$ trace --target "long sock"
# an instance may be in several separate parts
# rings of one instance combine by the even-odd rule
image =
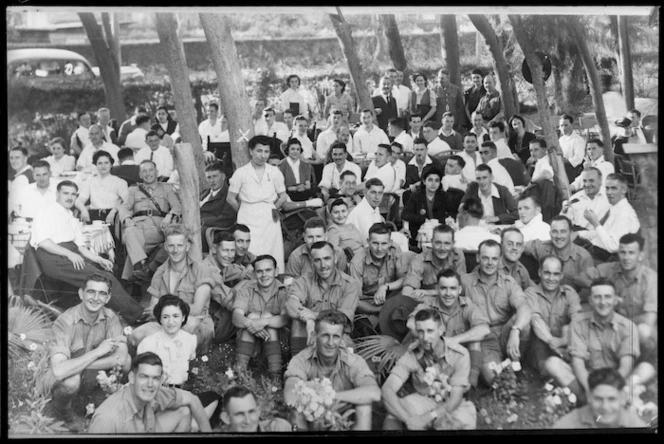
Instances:
[[[576,378],[567,386],[571,392],[575,394],[577,398],[576,406],[579,407],[584,406],[587,402],[585,391]]]
[[[249,361],[254,349],[254,342],[244,341],[239,340],[237,344],[236,353],[236,364],[238,367],[245,368],[248,366]]]
[[[306,337],[292,337],[290,343],[291,352],[291,356],[294,356],[305,348],[306,348]]]
[[[282,358],[280,342],[278,341],[266,341],[264,344],[264,350],[266,355],[268,366],[269,372],[277,375],[281,375],[282,365]]]
[[[478,350],[470,350],[469,353],[471,366],[469,378],[472,387],[477,387],[479,376],[481,371],[482,361],[482,352]]]

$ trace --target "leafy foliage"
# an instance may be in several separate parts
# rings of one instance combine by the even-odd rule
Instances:
[[[355,340],[355,348],[354,352],[365,359],[368,363],[372,363],[376,366],[377,372],[382,382],[386,379],[391,369],[399,358],[406,352],[407,346],[402,344],[393,337],[385,335],[373,335]]]

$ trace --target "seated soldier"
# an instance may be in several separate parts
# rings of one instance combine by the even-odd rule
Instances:
[[[292,405],[295,399],[297,382],[305,382],[328,375],[335,393],[335,401],[340,402],[342,411],[352,406],[355,410],[353,431],[371,430],[372,422],[372,403],[380,401],[381,394],[374,375],[363,358],[349,351],[344,344],[343,336],[348,327],[348,315],[334,309],[325,309],[316,315],[313,327],[315,331],[315,342],[292,358],[285,373],[284,400],[288,405]],[[311,429],[303,415],[293,409],[292,414],[294,418],[291,422],[297,426],[298,430],[307,431]],[[331,247],[326,249],[331,253]]]
[[[624,389],[626,384],[625,380],[621,374],[613,368],[600,368],[590,372],[588,376],[588,385],[590,392],[588,396],[588,405],[573,410],[553,423],[552,429],[598,429],[621,428],[632,428],[647,427],[646,423],[640,418],[634,406],[629,406],[626,394]]]
[[[235,209],[227,203],[226,199],[228,192],[228,186],[226,182],[226,178],[223,163],[216,161],[206,166],[205,171],[206,178],[209,189],[205,190],[201,193],[200,206],[201,233],[202,241],[202,250],[204,253],[209,251],[206,234],[207,228],[214,227],[227,229],[235,223],[237,216]]]
[[[153,318],[153,308],[161,296],[167,294],[177,295],[189,305],[190,313],[186,324],[182,329],[197,336],[197,354],[202,355],[207,353],[214,334],[214,326],[209,310],[212,289],[215,281],[211,275],[210,268],[195,260],[190,255],[191,241],[189,231],[183,226],[179,224],[173,224],[166,229],[164,245],[169,259],[156,270],[147,291],[151,297],[149,305],[145,311],[152,322],[148,322],[133,330],[130,336],[131,344],[137,347],[140,342],[146,337],[160,329],[159,325]]]
[[[468,350],[444,337],[446,327],[439,310],[427,308],[418,311],[414,317],[414,328],[418,339],[409,346],[405,354],[399,358],[382,387],[382,394],[387,412],[383,425],[383,430],[402,430],[404,426],[408,430],[471,430],[476,428],[477,414],[474,404],[470,401],[463,399],[464,394],[470,387],[469,377],[471,365]],[[442,401],[436,400],[436,396],[430,395],[431,384],[425,379],[433,373],[437,381],[442,381],[443,389]],[[401,399],[397,394],[407,381],[412,381],[414,392]]]
[[[425,296],[422,303],[415,307],[408,317],[407,325],[409,333],[402,343],[408,343],[416,338],[414,316],[420,310],[426,308],[433,308],[439,311],[446,326],[445,336],[447,344],[460,344],[465,346],[469,352],[471,366],[469,379],[472,387],[477,386],[482,364],[481,341],[490,333],[488,320],[483,312],[469,299],[461,295],[461,277],[451,269],[441,271],[437,275],[437,286],[438,294],[434,296]]]
[[[236,223],[230,230],[234,236],[235,242],[235,258],[234,263],[242,266],[245,268],[245,272],[249,274],[253,271],[253,262],[256,256],[248,250],[251,243],[251,233],[249,228],[243,224]]]
[[[641,352],[641,358],[637,361],[631,382],[645,384],[652,380],[656,373],[658,336],[657,331],[657,312],[658,308],[657,287],[657,272],[644,265],[644,238],[634,234],[627,234],[620,238],[618,255],[619,261],[601,264],[587,269],[581,274],[578,280],[579,285],[583,288],[589,287],[594,279],[605,278],[612,282],[615,287],[618,300],[616,307],[616,312],[635,323],[637,327]]]
[[[328,241],[334,246],[343,249],[349,261],[355,255],[364,249],[364,240],[359,231],[354,225],[347,223],[348,211],[348,205],[343,198],[338,198],[329,204],[329,218],[326,232]]]
[[[223,432],[235,433],[261,433],[288,432],[292,431],[292,426],[287,420],[277,417],[261,421],[260,418],[261,413],[256,396],[250,389],[242,385],[235,385],[225,391],[223,397],[221,405],[222,409],[220,416],[221,421],[226,425],[222,429]]]
[[[313,271],[313,258],[311,248],[314,243],[321,241],[327,241],[327,237],[324,219],[317,217],[313,217],[304,222],[303,233],[304,243],[291,252],[286,265],[285,274],[295,278],[305,275]],[[335,262],[336,268],[340,271],[346,271],[347,267],[347,259],[343,250],[339,247],[334,247],[335,251]]]
[[[122,275],[123,279],[129,279],[133,276],[138,279],[148,279],[154,270],[150,266],[147,254],[164,241],[164,229],[181,216],[181,205],[178,196],[169,184],[157,181],[157,171],[155,163],[146,159],[140,165],[141,177],[144,183],[138,183],[129,188],[128,198],[119,208],[119,219],[124,226],[123,239],[127,249],[127,258]]]
[[[241,368],[246,368],[250,359],[254,354],[258,339],[263,341],[263,349],[269,371],[273,378],[280,382],[282,374],[282,364],[281,345],[279,339],[279,331],[288,325],[289,321],[285,305],[288,294],[288,288],[276,278],[277,272],[276,260],[271,255],[261,255],[256,258],[254,265],[256,279],[249,282],[236,290],[233,303],[232,320],[234,325],[238,330],[237,334],[236,365]]]
[[[196,423],[199,432],[212,432],[208,416],[199,398],[191,392],[172,387],[163,386],[162,382],[164,375],[162,362],[158,355],[150,352],[137,355],[132,363],[129,375],[129,383],[107,398],[96,410],[89,425],[88,432],[92,434],[185,433],[192,432],[192,418]]]
[[[461,275],[466,273],[465,257],[462,251],[454,246],[454,229],[444,224],[435,227],[433,231],[432,247],[426,249],[412,260],[403,283],[403,294],[419,301],[425,296],[436,296],[437,275],[441,270],[451,269]]]
[[[562,284],[563,272],[562,260],[556,256],[551,255],[543,257],[540,261],[539,273],[540,283],[526,289],[525,294],[532,311],[530,326],[533,333],[531,338],[530,359],[533,366],[542,376],[553,378],[556,384],[562,387],[568,387],[577,399],[577,406],[585,404],[585,391],[576,378],[569,363],[570,359],[568,351],[570,322],[581,314],[582,310],[579,296],[572,287]]]
[[[65,180],[58,184],[56,197],[57,201],[43,208],[33,222],[30,244],[36,251],[36,257],[42,273],[47,277],[73,285],[80,288],[84,286],[86,277],[92,273],[98,272],[106,276],[111,282],[113,296],[108,302],[109,308],[117,312],[130,326],[141,316],[142,308],[124,289],[122,285],[111,272],[114,264],[109,260],[103,258],[86,247],[85,238],[82,231],[82,225],[73,215],[71,211],[74,205],[78,191],[78,187],[73,181]]]
[[[543,258],[549,255],[553,255],[559,258],[563,264],[563,273],[562,284],[566,285],[570,285],[577,291],[580,287],[577,281],[582,272],[593,266],[594,263],[588,251],[572,242],[571,238],[572,234],[572,225],[570,220],[566,216],[559,215],[553,217],[550,224],[551,234],[551,241],[545,241],[537,239],[525,243],[524,254],[531,256],[538,262]]]
[[[591,230],[592,226],[588,220],[584,217],[585,210],[589,208],[602,219],[610,207],[604,187],[601,186],[602,182],[602,174],[600,170],[594,167],[590,167],[582,172],[583,188],[571,196],[568,202],[564,202],[561,215],[567,216],[571,220],[574,231]]]
[[[481,164],[476,167],[476,181],[469,184],[466,193],[462,199],[462,203],[470,197],[477,199],[482,203],[484,211],[483,220],[488,224],[501,224],[506,225],[514,223],[518,218],[517,206],[516,202],[506,187],[497,184],[493,182],[492,169],[485,164]]]
[[[574,375],[589,396],[590,390],[588,382],[588,375],[590,371],[606,367],[617,369],[623,378],[628,379],[634,370],[634,364],[640,355],[639,336],[637,326],[630,320],[615,312],[615,307],[618,303],[615,285],[609,280],[605,278],[598,278],[591,283],[589,300],[590,310],[582,313],[572,321],[570,330],[569,351],[571,358]]]
[[[534,195],[521,195],[518,200],[518,209],[519,219],[514,223],[514,227],[518,228],[523,235],[525,242],[537,239],[544,241],[550,240],[550,225],[543,221],[542,210],[539,199]]]
[[[524,236],[518,228],[513,227],[509,227],[501,232],[501,242],[502,252],[499,270],[514,278],[523,290],[534,284],[525,265],[520,260],[524,250]]]
[[[486,240],[480,244],[478,251],[477,258],[479,265],[476,271],[461,276],[461,281],[465,295],[481,308],[488,319],[491,332],[482,342],[482,355],[483,360],[481,376],[485,383],[490,386],[495,376],[491,368],[496,364],[500,363],[507,357],[514,361],[519,361],[527,348],[530,331],[530,323],[531,311],[527,300],[522,290],[516,280],[498,269],[501,255],[501,245],[493,240]]]
[[[290,293],[286,304],[287,312],[292,321],[291,332],[291,355],[294,356],[307,346],[313,344],[314,338],[315,319],[321,311],[331,309],[338,310],[349,319],[343,332],[350,335],[361,290],[360,283],[355,279],[335,267],[335,250],[329,242],[319,241],[310,246],[314,272],[296,278],[290,288]],[[344,337],[346,342],[351,342],[349,338]]]
[[[81,302],[58,316],[52,327],[52,344],[49,350],[49,368],[41,382],[43,389],[49,393],[52,388],[52,400],[49,405],[51,417],[68,422],[74,421],[75,415],[72,405],[73,398],[82,390],[89,391],[95,387],[98,370],[110,370],[118,364],[127,373],[132,362],[127,350],[126,338],[123,334],[121,322],[117,315],[105,305],[111,300],[112,281],[100,273],[93,273],[86,276],[82,286],[78,291]]]
[[[405,273],[401,249],[391,241],[391,233],[388,227],[382,223],[375,223],[369,230],[368,246],[353,257],[350,266],[349,274],[361,283],[362,291],[356,310],[355,327],[355,337],[365,336],[359,330],[359,323],[369,322],[367,331],[375,330],[378,324],[378,314],[386,299],[399,293]]]

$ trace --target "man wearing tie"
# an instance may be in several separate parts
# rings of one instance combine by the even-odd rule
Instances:
[[[141,164],[143,160],[151,160],[156,166],[157,170],[159,173],[159,181],[167,181],[174,169],[174,164],[172,154],[168,148],[160,144],[160,137],[156,131],[151,130],[146,135],[146,142],[148,146],[140,149],[135,156],[136,163]]]
[[[628,131],[629,137],[629,143],[640,143],[638,144],[652,143],[652,134],[650,134],[650,130],[643,127],[641,121],[641,112],[636,109],[631,109],[628,113],[627,117],[631,120],[631,126]]]
[[[630,233],[637,233],[640,229],[640,224],[635,211],[626,199],[627,181],[624,176],[618,173],[611,173],[606,180],[606,196],[611,207],[604,217],[600,218],[590,207],[584,212],[584,216],[594,228],[588,231],[578,231],[579,235],[574,242],[588,250],[596,261],[607,262],[613,254],[618,252],[619,240],[623,235]]]
[[[202,245],[203,252],[208,252],[209,248],[205,234],[208,228],[215,227],[228,229],[235,224],[237,215],[235,210],[225,201],[228,193],[228,186],[226,183],[226,176],[223,170],[223,164],[220,162],[214,162],[206,166],[205,173],[206,179],[210,188],[201,192],[200,210]]]
[[[388,133],[388,123],[390,119],[398,118],[398,112],[396,100],[392,95],[392,80],[386,76],[380,79],[380,86],[381,94],[373,96],[372,100],[377,117],[377,126],[386,133]]]

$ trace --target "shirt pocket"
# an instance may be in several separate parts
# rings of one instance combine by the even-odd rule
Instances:
[[[590,368],[599,368],[604,367],[604,356],[603,349],[602,345],[598,336],[591,333],[588,343],[588,356],[590,364]]]

